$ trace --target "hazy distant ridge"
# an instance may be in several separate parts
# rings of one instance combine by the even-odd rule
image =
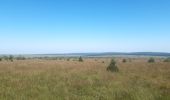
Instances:
[[[122,52],[106,52],[102,53],[72,53],[58,54],[41,54],[44,55],[51,55],[66,56],[72,56],[70,55],[75,56],[111,56],[114,55],[112,56],[117,55],[130,55],[134,56],[132,55],[137,56],[170,56],[170,53],[162,52],[132,52],[128,53]]]
[[[88,54],[88,56],[100,56],[113,55],[128,55],[141,56],[170,56],[170,53],[158,52],[133,52],[129,53],[117,52],[110,52],[108,53],[100,53],[92,54]]]

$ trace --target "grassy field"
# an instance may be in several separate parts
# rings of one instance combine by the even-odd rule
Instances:
[[[82,62],[74,61],[73,62],[71,58],[70,61],[64,60],[40,60],[36,59],[24,60],[14,60],[14,62],[0,61],[0,100],[170,100],[170,63],[166,62],[162,62],[161,60],[157,59],[155,63],[148,63],[146,59],[142,58],[130,59],[132,60],[122,64],[122,59],[118,58],[116,59],[117,65],[120,71],[118,73],[114,73],[106,71],[106,69],[110,62],[110,58],[87,58]]]

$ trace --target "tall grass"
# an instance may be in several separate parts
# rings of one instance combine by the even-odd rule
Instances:
[[[0,63],[0,100],[170,100],[170,63],[158,62],[151,64],[147,63],[145,59],[136,59],[131,62],[123,63],[117,59],[117,64],[119,67],[119,73],[110,73],[105,70],[110,63],[110,59],[99,59],[97,63],[94,59],[84,59],[83,63],[74,62],[76,61],[50,60],[20,60],[12,62],[2,61]],[[101,63],[102,60],[106,63]]]

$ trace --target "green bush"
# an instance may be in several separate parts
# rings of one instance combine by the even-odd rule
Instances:
[[[2,58],[0,58],[0,61],[2,61]]]
[[[83,62],[83,60],[81,56],[79,58],[79,62]]]
[[[125,63],[128,61],[125,59],[123,59],[122,62]]]
[[[116,63],[114,59],[112,59],[110,64],[107,68],[107,71],[116,72],[120,71],[119,70],[117,66],[116,67]]]
[[[155,59],[153,58],[151,58],[147,61],[150,63],[154,63],[155,61]]]

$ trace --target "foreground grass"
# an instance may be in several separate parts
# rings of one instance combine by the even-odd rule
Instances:
[[[131,62],[124,63],[118,62],[118,64],[120,71],[119,73],[115,73],[107,72],[106,68],[109,64],[110,59],[100,59],[96,60],[92,59],[87,59],[83,61],[85,62],[69,61],[42,60],[31,60],[8,62],[0,62],[0,99],[3,100],[170,100],[170,63],[157,62],[157,63],[150,64],[143,60],[135,60]],[[106,63],[102,63],[103,60]]]

